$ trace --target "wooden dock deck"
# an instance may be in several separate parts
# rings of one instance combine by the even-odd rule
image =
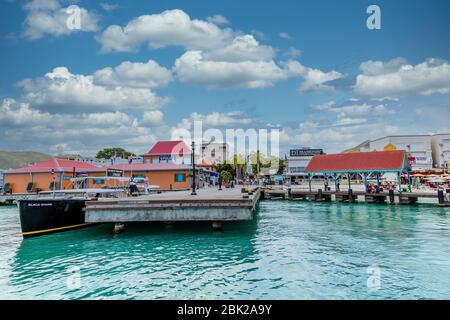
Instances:
[[[358,202],[375,203],[404,204],[412,204],[416,203],[420,200],[426,200],[425,203],[434,203],[442,206],[446,206],[450,204],[449,194],[443,193],[443,198],[439,199],[438,192],[434,193],[426,192],[399,192],[395,191],[390,193],[388,192],[370,193],[362,191],[352,191],[351,193],[348,191],[331,191],[313,190],[289,189],[291,188],[284,189],[262,188],[261,193],[261,199],[286,199],[293,200],[300,199],[314,201]]]
[[[190,195],[191,191],[171,192],[119,199],[110,199],[99,201],[87,201],[85,209],[85,222],[96,223],[110,222],[117,223],[155,221],[166,222],[189,221],[209,221],[213,222],[217,225],[223,221],[239,221],[252,220],[254,211],[257,203],[260,197],[260,188],[251,189],[251,192],[242,192],[241,188],[225,189],[220,191],[216,188],[210,188],[197,190],[197,195]]]

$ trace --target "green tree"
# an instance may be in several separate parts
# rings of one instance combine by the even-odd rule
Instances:
[[[232,173],[236,178],[244,176],[243,175],[243,167],[244,169],[246,164],[245,157],[242,155],[234,154],[232,159],[232,163],[233,169]]]
[[[217,171],[221,173],[226,171],[227,172],[234,176],[234,169],[232,165],[226,162],[225,162],[221,164],[217,164]]]
[[[125,159],[129,157],[130,156],[135,156],[135,154],[124,149],[119,147],[114,147],[110,148],[106,148],[102,150],[97,153],[96,157],[100,159],[110,159],[115,153],[117,157],[120,157]]]
[[[233,177],[231,173],[227,171],[221,171],[220,173],[224,182],[226,183],[231,181]]]
[[[269,169],[274,168],[272,169],[278,168],[277,172],[278,174],[282,174],[285,166],[284,160],[274,156],[270,156],[268,157],[266,156],[258,150],[250,156],[252,165],[253,172],[256,174],[263,169]]]
[[[286,163],[285,160],[284,160],[280,158],[278,161],[279,161],[279,167],[278,174],[283,174],[286,167]]]

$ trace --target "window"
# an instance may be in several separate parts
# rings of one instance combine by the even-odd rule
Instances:
[[[184,173],[178,173],[176,174],[175,175],[175,182],[185,182],[186,180],[186,174]]]

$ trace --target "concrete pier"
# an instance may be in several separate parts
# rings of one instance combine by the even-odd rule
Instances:
[[[189,191],[185,191],[173,193],[166,193],[149,195],[131,198],[117,199],[111,199],[99,201],[87,201],[85,209],[85,221],[94,223],[105,222],[123,223],[126,222],[142,222],[155,221],[166,222],[189,221],[212,221],[214,229],[220,229],[222,221],[239,221],[252,220],[254,211],[257,203],[260,197],[260,188],[252,189],[251,192],[243,193],[237,188],[219,191],[215,188],[209,189],[200,189],[195,196],[191,195]]]

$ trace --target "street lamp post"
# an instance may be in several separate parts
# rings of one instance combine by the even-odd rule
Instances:
[[[192,154],[191,153],[192,171],[193,171],[192,178],[192,190],[191,195],[197,195],[196,190],[196,180],[195,155],[195,143],[196,142],[192,141],[192,146],[191,150]]]
[[[52,181],[52,195],[54,199],[55,197],[55,186],[56,182],[55,177],[55,169],[53,168],[51,169]]]

